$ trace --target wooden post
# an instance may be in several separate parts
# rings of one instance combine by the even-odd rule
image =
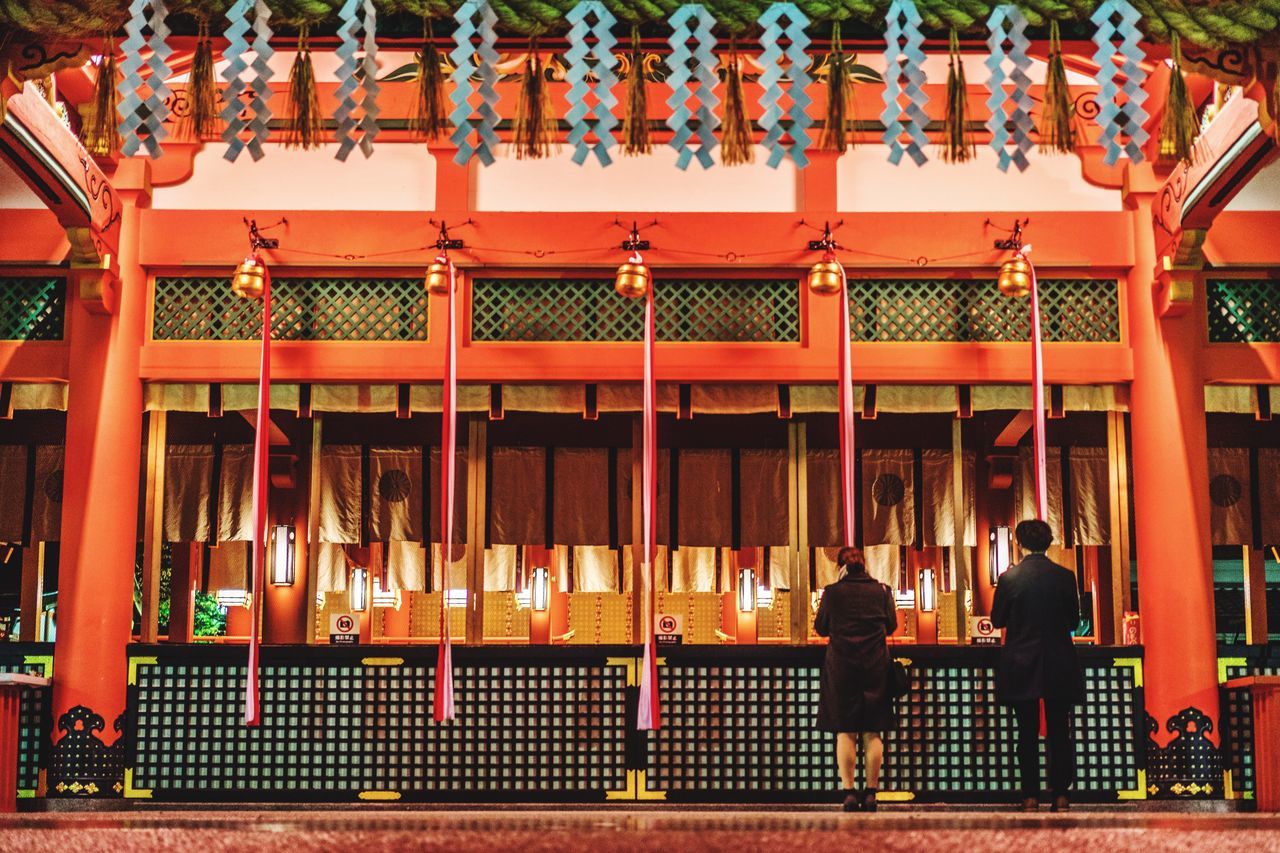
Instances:
[[[1246,643],[1252,645],[1266,645],[1269,640],[1269,632],[1266,593],[1265,564],[1266,551],[1246,545],[1243,548],[1243,557]]]
[[[44,642],[43,598],[45,542],[33,542],[22,549],[20,619],[20,630],[19,639],[23,642]]]
[[[170,617],[167,638],[168,643],[192,643],[194,627],[194,595],[200,584],[203,544],[198,542],[171,543]]]
[[[143,538],[143,551],[141,595],[140,642],[155,643],[158,637],[158,610],[160,590],[161,561],[164,537],[164,508],[167,416],[163,410],[155,410],[148,414],[148,428]]]
[[[967,590],[971,587],[970,553],[965,541],[966,528],[965,493],[963,476],[964,470],[962,420],[957,416],[952,423],[952,454],[953,550],[952,564],[955,575],[954,593],[955,597],[957,645],[963,645],[967,642],[968,614],[965,603]]]
[[[807,474],[807,426],[802,420],[788,424],[788,507],[791,577],[791,640],[793,644],[806,644],[809,637],[811,592],[809,578],[808,497]]]
[[[310,446],[309,445],[310,461],[308,483],[307,549],[306,595],[304,605],[306,609],[306,624],[304,635],[308,644],[317,644],[317,633],[324,633],[324,629],[317,631],[317,603],[320,547],[319,536],[320,514],[321,461],[323,422],[323,414],[313,412]]]
[[[1107,621],[1100,633],[1101,642],[1117,643],[1123,640],[1123,621],[1125,612],[1132,609],[1130,575],[1131,570],[1130,555],[1131,546],[1129,465],[1125,431],[1125,417],[1123,412],[1108,412],[1107,423],[1110,545],[1108,578],[1099,579],[1099,585],[1108,584],[1110,606],[1108,612],[1099,614],[1099,618]]]
[[[472,414],[469,418],[468,462],[467,469],[468,497],[466,523],[467,539],[466,559],[467,573],[467,606],[466,641],[470,644],[480,645],[484,638],[485,549],[487,518],[486,513],[487,421]],[[447,572],[442,585],[447,595]]]

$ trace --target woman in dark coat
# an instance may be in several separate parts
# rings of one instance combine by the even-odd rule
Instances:
[[[886,638],[897,629],[896,603],[890,588],[866,574],[863,552],[855,548],[841,548],[836,561],[846,574],[823,590],[814,627],[819,635],[830,638],[821,675],[821,692],[817,724],[820,729],[837,733],[837,761],[845,794],[844,811],[875,810],[883,752],[881,733],[895,724],[894,708],[888,687],[889,657]],[[867,788],[861,792],[854,791],[857,756],[857,737],[861,734],[866,761]]]

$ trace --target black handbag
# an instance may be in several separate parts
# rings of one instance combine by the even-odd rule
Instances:
[[[887,691],[891,698],[897,699],[906,695],[910,689],[910,677],[906,667],[899,659],[890,658],[887,675]]]

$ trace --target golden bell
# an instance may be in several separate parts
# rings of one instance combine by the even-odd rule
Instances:
[[[255,258],[250,257],[242,261],[237,268],[233,277],[231,285],[233,293],[245,299],[260,299],[264,291],[265,270],[261,262]]]
[[[428,267],[425,275],[424,284],[427,291],[432,294],[439,295],[448,295],[450,287],[450,269],[448,264],[437,261],[431,263]]]
[[[825,259],[813,265],[809,271],[808,280],[809,287],[812,292],[819,295],[832,295],[840,293],[843,274],[843,269],[837,260]]]
[[[1033,271],[1030,262],[1019,253],[1001,265],[997,282],[1000,293],[1007,297],[1020,298],[1026,297],[1030,293]]]
[[[629,261],[619,266],[615,278],[615,290],[621,295],[628,298],[638,298],[646,296],[651,283],[651,276],[649,268],[642,262]]]

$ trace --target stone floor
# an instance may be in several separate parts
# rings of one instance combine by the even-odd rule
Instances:
[[[515,851],[531,853],[589,850],[595,852],[657,850],[798,853],[811,850],[856,853],[879,851],[942,853],[1065,851],[1249,851],[1280,851],[1280,816],[1237,813],[1202,813],[1078,808],[1065,816],[1046,812],[1030,815],[1010,811],[886,810],[873,815],[844,814],[827,810],[775,808],[694,810],[667,806],[657,809],[460,808],[434,811],[384,810],[299,810],[283,811],[189,810],[0,815],[0,851],[88,851],[181,850],[199,853],[251,850],[291,852],[382,850]]]

